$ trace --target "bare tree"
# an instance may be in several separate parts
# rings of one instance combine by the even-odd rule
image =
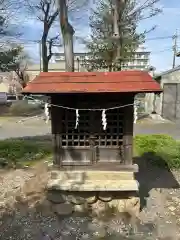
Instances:
[[[29,80],[29,75],[27,73],[27,68],[29,60],[28,55],[24,54],[23,54],[19,56],[16,62],[15,69],[14,67],[14,72],[15,72],[18,78],[18,80],[20,84],[23,87],[21,88],[25,88],[30,79]]]
[[[73,28],[68,19],[69,15],[73,16],[78,17],[79,10],[85,10],[86,7],[89,0],[44,0],[23,0],[26,2],[26,6],[31,15],[35,16],[37,20],[41,21],[43,24],[43,32],[41,40],[42,49],[43,71],[46,72],[48,71],[48,64],[53,54],[52,49],[53,45],[59,43],[60,39],[59,34],[49,39],[49,34],[51,29],[56,25],[58,18],[58,14],[60,18],[61,33],[63,38],[65,58],[66,60],[66,71],[74,71],[74,67],[73,44],[73,36],[75,32]]]
[[[52,49],[53,45],[58,43],[60,41],[59,34],[56,35],[51,38],[49,38],[49,34],[50,30],[57,19],[58,15],[58,10],[56,4],[56,0],[38,0],[32,1],[26,0],[26,6],[30,14],[32,15],[43,24],[43,31],[41,39],[42,56],[43,68],[43,72],[48,72],[48,65],[51,58],[53,54]]]
[[[5,41],[7,45],[7,40],[9,40],[12,38],[16,37],[16,38],[21,35],[18,31],[19,31],[18,27],[16,23],[18,19],[16,14],[19,10],[19,0],[18,2],[17,0],[15,5],[15,0],[0,0],[0,39],[1,45],[3,41]],[[13,20],[15,24],[11,24],[13,23],[8,20]]]
[[[58,7],[60,20],[60,25],[63,41],[65,57],[66,67],[65,66],[66,71],[74,72],[74,56],[73,41],[73,37],[75,33],[75,31],[72,25],[70,24],[69,19],[69,13],[72,13],[79,12],[80,9],[81,11],[81,18],[82,16],[82,12],[85,12],[89,2],[89,0],[68,0],[70,1],[64,0],[57,0]],[[77,15],[75,13],[75,17],[77,17]]]

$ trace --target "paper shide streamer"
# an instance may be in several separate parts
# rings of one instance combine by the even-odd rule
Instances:
[[[79,111],[80,110],[76,109],[76,119],[75,128],[76,130],[79,124],[79,118],[80,114],[79,116]]]
[[[46,119],[46,122],[47,124],[50,118],[49,109],[49,104],[47,103],[45,103],[44,111]]]
[[[105,108],[102,112],[102,120],[103,130],[106,130],[107,126],[106,113],[106,112]]]
[[[65,109],[72,110],[76,111],[76,119],[75,128],[76,130],[79,124],[79,120],[80,114],[79,116],[79,111],[102,111],[102,120],[103,130],[106,130],[107,126],[107,122],[106,111],[111,110],[124,108],[125,107],[134,106],[134,122],[138,121],[137,120],[137,109],[136,102],[134,103],[122,105],[108,108],[104,109],[76,109],[76,108],[53,104],[42,101],[41,102],[45,104],[44,111],[46,118],[46,122],[47,124],[50,118],[49,107],[51,107],[51,106]],[[35,98],[31,97],[28,96],[27,98],[32,100],[36,100]]]

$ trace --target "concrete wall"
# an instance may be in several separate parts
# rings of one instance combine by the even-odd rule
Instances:
[[[153,93],[146,94],[145,101],[145,111],[147,114],[151,114],[153,112],[151,111],[155,110],[157,114],[162,115],[162,111],[163,97],[163,92],[162,93],[158,95]],[[180,69],[171,72],[167,72],[167,73],[161,76],[161,81],[160,86],[161,84],[161,89],[163,90],[164,84],[169,83],[180,83]],[[153,107],[153,103],[155,100],[155,106],[153,110]]]
[[[167,83],[180,83],[180,70],[175,70],[177,71],[171,72],[166,74],[161,77],[161,88],[163,89],[164,84]],[[161,115],[162,115],[162,110],[163,98],[163,94],[162,92],[158,98],[157,97],[156,105],[157,113]]]
[[[9,89],[9,86],[6,84],[2,82],[1,84],[0,82],[0,93],[8,93]]]

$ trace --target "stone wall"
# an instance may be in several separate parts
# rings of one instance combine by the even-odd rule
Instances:
[[[52,205],[52,209],[56,214],[61,215],[68,215],[74,212],[88,213],[93,216],[97,218],[102,218],[118,212],[120,213],[125,212],[131,214],[129,215],[138,216],[140,209],[140,200],[136,192],[125,192],[113,191],[115,192],[105,191],[98,192],[94,191],[88,192],[86,191],[82,192],[69,191],[49,190],[47,194],[47,198]]]

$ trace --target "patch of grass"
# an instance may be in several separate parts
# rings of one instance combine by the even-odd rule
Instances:
[[[145,157],[149,162],[156,166],[161,167],[173,169],[179,169],[180,167],[180,142],[167,135],[159,134],[155,134],[151,135],[137,135],[134,139],[134,144],[135,154],[139,156]]]
[[[10,139],[6,140],[1,140],[0,143],[0,167],[22,167],[27,165],[31,165],[40,160],[44,159],[52,154],[52,148],[51,143],[46,141],[44,142],[29,140],[13,139]]]
[[[51,140],[49,136],[43,136],[42,138],[38,137],[23,139],[16,139],[0,140],[0,168],[5,167],[22,167],[28,165],[28,166],[32,165],[38,161],[48,158],[52,157],[52,147]],[[135,155],[146,159],[150,163],[156,166],[165,168],[176,169],[180,169],[180,141],[176,141],[171,137],[167,135],[159,134],[155,134],[153,135],[139,135],[135,136],[134,141],[134,151]]]

